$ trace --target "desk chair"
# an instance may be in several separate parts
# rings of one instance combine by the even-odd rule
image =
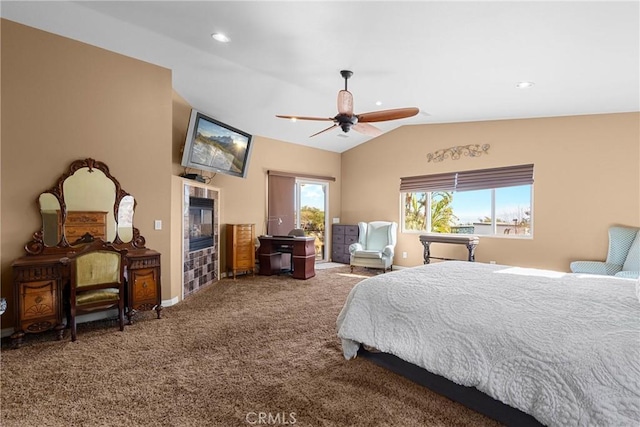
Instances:
[[[124,270],[126,250],[119,250],[109,243],[105,243],[102,239],[97,239],[69,257],[71,269],[69,318],[71,329],[71,340],[76,342],[76,315],[117,308],[120,332],[124,330],[124,301],[125,297],[124,280]]]
[[[285,270],[285,272],[289,273],[293,271],[293,246],[289,247],[291,248],[281,248],[280,251],[281,253],[290,255],[289,256],[289,266],[288,270]],[[288,236],[300,237],[304,237],[305,233],[303,229],[295,228],[297,229],[292,229],[288,234]]]

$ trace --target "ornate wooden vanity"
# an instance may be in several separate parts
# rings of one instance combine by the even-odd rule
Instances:
[[[117,179],[110,174],[109,169],[104,163],[89,158],[74,161],[67,172],[60,177],[54,187],[42,193],[38,199],[42,220],[42,227],[25,246],[26,255],[12,262],[15,305],[15,331],[11,336],[14,346],[19,346],[25,334],[54,330],[58,339],[62,339],[65,326],[64,319],[68,303],[69,266],[66,261],[69,255],[80,250],[86,244],[99,237],[112,243],[120,249],[126,248],[126,289],[125,308],[128,324],[132,324],[137,311],[155,310],[159,319],[161,315],[161,270],[160,253],[145,247],[145,239],[133,225],[133,218],[136,202],[133,196],[123,190]]]

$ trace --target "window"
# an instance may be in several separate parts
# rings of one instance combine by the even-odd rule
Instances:
[[[404,178],[401,179],[402,221],[402,232],[413,232],[457,233],[483,235],[501,235],[509,237],[530,237],[532,233],[532,215],[533,165],[518,166]]]

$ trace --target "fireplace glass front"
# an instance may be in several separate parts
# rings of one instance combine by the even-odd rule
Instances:
[[[202,249],[213,246],[213,217],[214,199],[191,197],[189,199],[189,251],[193,251]]]

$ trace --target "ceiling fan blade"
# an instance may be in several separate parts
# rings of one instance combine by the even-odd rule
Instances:
[[[382,134],[383,132],[378,128],[374,126],[367,123],[363,123],[359,122],[350,128],[360,133],[370,136],[378,136]]]
[[[410,117],[419,113],[419,109],[415,107],[410,107],[408,108],[403,108],[371,112],[358,115],[357,114],[358,122],[376,122],[383,121],[400,119]]]
[[[312,117],[300,116],[280,115],[276,115],[276,117],[280,118],[296,120],[304,120],[325,121],[332,121],[335,119],[331,118]]]
[[[310,138],[316,136],[320,134],[328,131],[338,126],[339,125],[335,124],[331,126],[330,127],[325,129],[310,136]]]
[[[353,116],[353,96],[348,90],[342,90],[338,92],[337,105],[339,114],[344,115]]]

